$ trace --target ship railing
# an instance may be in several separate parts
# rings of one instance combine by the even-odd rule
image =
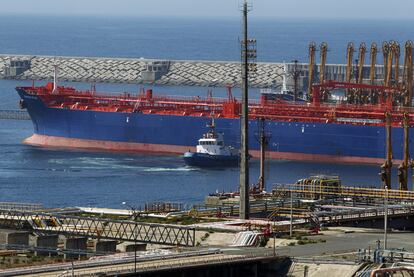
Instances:
[[[74,93],[62,93],[69,98],[74,105],[75,103],[92,104],[96,103],[103,104],[118,104],[132,106],[137,105],[153,105],[151,106],[160,105],[185,105],[192,106],[196,105],[203,106],[220,106],[227,101],[229,101],[224,98],[200,98],[196,96],[189,97],[167,96],[152,96],[151,98],[140,95],[127,94],[126,96],[118,94],[91,94],[87,92],[78,92]]]
[[[155,101],[178,102],[188,102],[195,103],[193,102],[214,103],[223,103],[229,100],[225,98],[215,97],[186,96],[170,95],[153,95],[149,97],[144,94],[140,93],[127,93],[129,92],[113,93],[99,92],[99,93],[87,90],[85,91],[63,90],[58,92],[60,95],[71,96],[74,98],[78,97],[82,98],[87,97],[95,97],[101,99],[99,100],[105,99],[109,100],[126,101],[148,100]]]
[[[322,103],[318,105],[315,105],[309,102],[299,102],[277,101],[265,101],[265,102],[253,100],[249,100],[249,104],[253,106],[260,106],[273,107],[271,106],[280,107],[287,107],[292,108],[296,107],[305,108],[307,107],[314,110],[321,110],[326,111],[327,108],[338,109],[340,108],[346,110],[354,110],[374,112],[384,112],[388,110],[388,106],[371,104],[361,104],[339,103]],[[412,107],[397,106],[393,106],[392,112],[402,113],[405,112],[414,113],[414,108]]]
[[[374,104],[350,104],[345,102],[331,103],[322,103],[318,105],[314,105],[309,102],[296,102],[274,101],[267,101],[263,102],[259,100],[249,99],[249,104],[252,108],[265,106],[268,107],[274,106],[279,107],[283,106],[288,107],[299,107],[303,108],[307,107],[316,110],[320,109],[324,111],[328,108],[337,109],[346,109],[354,111],[356,110],[374,112],[386,112],[389,106]],[[59,94],[62,95],[87,97],[96,96],[100,98],[106,98],[109,100],[115,100],[119,101],[124,100],[136,100],[145,99],[146,95],[142,92],[138,93],[121,92],[117,93],[98,92],[91,90],[77,90],[71,87],[59,87]],[[192,96],[164,95],[153,95],[150,99],[157,101],[165,101],[188,102],[195,103],[193,102],[216,103],[224,103],[230,100],[226,98]],[[45,94],[53,93],[45,87],[24,87],[25,90],[32,93]],[[414,113],[414,107],[393,106],[392,112],[399,113]]]
[[[320,105],[314,105],[310,103],[302,102],[277,102],[267,101],[263,104],[260,100],[249,100],[249,106],[253,117],[287,121],[298,121],[326,123],[334,122],[342,124],[384,125],[384,114],[388,107],[377,105],[359,105],[343,103],[324,103]],[[89,109],[99,106],[117,107],[122,106],[128,107],[132,111],[141,109],[172,110],[184,110],[190,108],[189,112],[217,112],[218,115],[223,108],[223,104],[231,100],[224,98],[203,97],[195,96],[166,96],[162,95],[148,96],[142,93],[98,93],[89,90],[81,91],[77,91],[72,88],[61,88],[59,94],[71,100],[64,104],[67,106],[82,104],[82,108]],[[393,125],[398,125],[403,119],[404,113],[414,113],[414,109],[405,107],[394,107],[392,111],[393,115]],[[50,95],[51,92],[43,88],[29,88],[28,91],[33,90]],[[411,121],[414,123],[414,115]]]

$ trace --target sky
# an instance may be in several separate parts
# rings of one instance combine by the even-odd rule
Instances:
[[[177,17],[236,17],[240,14],[238,10],[242,0],[10,0],[0,0],[0,14],[27,14],[42,15],[46,14],[67,15],[92,15],[140,17],[147,16],[155,16],[164,17],[168,16]],[[320,19],[329,18],[350,19],[354,18],[379,19],[413,19],[414,0],[312,0],[249,0],[253,7],[251,16],[255,18],[315,18]]]

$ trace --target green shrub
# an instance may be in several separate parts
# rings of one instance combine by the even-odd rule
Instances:
[[[209,233],[205,233],[204,236],[201,237],[201,241],[205,241],[210,235]]]
[[[260,247],[265,247],[267,244],[269,240],[269,238],[267,237],[262,236],[260,239],[259,246]]]

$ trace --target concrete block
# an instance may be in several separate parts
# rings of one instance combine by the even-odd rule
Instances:
[[[35,239],[35,246],[38,247],[45,248],[56,249],[58,246],[58,242],[59,236],[57,235],[43,235],[41,236],[36,236]],[[37,255],[56,255],[56,253],[45,251],[39,250],[34,253]]]
[[[29,245],[29,232],[13,230],[4,229],[0,229],[0,244],[4,244],[23,245]]]
[[[94,250],[99,253],[115,253],[116,251],[117,245],[117,241],[113,240],[98,240],[100,241],[95,241]]]
[[[67,250],[71,250],[75,252],[80,250],[81,251],[86,251],[87,249],[87,238],[81,237],[72,237],[70,238],[65,238],[64,243],[64,249]],[[79,256],[86,256],[85,254],[75,253],[71,254],[65,254],[65,258],[75,258]]]
[[[136,244],[129,244],[125,245],[125,252],[129,252],[142,251],[146,251],[147,244],[143,243],[138,243]]]

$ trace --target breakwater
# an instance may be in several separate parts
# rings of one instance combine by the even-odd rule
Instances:
[[[0,119],[6,119],[23,120],[30,120],[30,117],[26,110],[0,110]]]
[[[239,84],[241,67],[239,61],[215,61],[165,60],[121,58],[80,57],[13,55],[0,55],[0,78],[4,79],[27,80],[49,80],[53,79],[54,64],[59,67],[59,79],[65,81],[107,83],[128,83],[166,85],[223,87],[230,84]],[[257,88],[272,88],[279,86],[282,82],[284,67],[285,63],[273,62],[259,62],[257,66],[257,71],[251,77],[251,86]],[[332,79],[341,81],[345,79],[346,66],[339,64],[331,64],[326,66],[325,79]],[[308,65],[303,63],[296,65],[301,74],[298,81],[300,89],[306,89],[308,81]],[[377,66],[376,79],[381,79],[383,75],[383,66]],[[286,63],[287,72],[293,72],[294,63]],[[293,83],[292,76],[288,74],[288,85]]]

